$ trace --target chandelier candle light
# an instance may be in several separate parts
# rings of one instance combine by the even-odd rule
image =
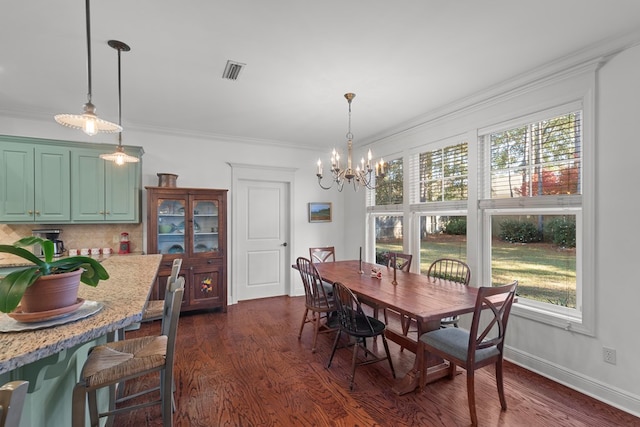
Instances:
[[[323,171],[322,161],[319,159],[317,165],[317,171],[318,183],[320,187],[326,190],[332,188],[333,184],[336,184],[338,191],[342,191],[345,183],[353,184],[354,190],[358,190],[361,186],[371,190],[375,188],[373,177],[374,169],[376,180],[384,178],[386,172],[384,160],[382,159],[372,167],[371,161],[372,157],[371,149],[368,152],[366,164],[363,157],[360,164],[356,167],[355,171],[352,167],[352,153],[353,135],[351,131],[351,103],[356,94],[352,93],[348,93],[343,96],[347,99],[349,107],[348,132],[346,135],[347,141],[347,162],[346,169],[343,169],[340,161],[340,154],[334,149],[331,156],[331,175],[332,181],[329,186],[322,185]]]

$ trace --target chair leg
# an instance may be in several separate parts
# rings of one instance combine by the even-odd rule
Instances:
[[[160,375],[161,387],[162,410],[163,424],[164,427],[173,427],[173,394],[172,387],[173,381],[172,374],[167,372],[167,369],[161,371]]]
[[[99,424],[99,419],[97,403],[97,391],[94,389],[87,392],[88,403],[88,407],[90,416],[90,423],[92,427],[95,426],[97,427]],[[110,398],[111,400],[111,393]]]
[[[338,330],[336,334],[336,338],[335,338],[333,347],[327,366],[328,369],[331,366],[332,360],[335,354],[338,344],[341,334],[341,330]]]
[[[317,337],[318,337],[321,321],[321,314],[318,312],[312,312],[313,319],[314,333],[312,347],[312,353],[315,353],[316,349]]]
[[[474,377],[474,371],[472,367],[467,368],[467,387],[468,401],[471,420],[473,426],[477,426],[477,419],[475,403]]]
[[[354,344],[354,350],[352,358],[352,368],[350,386],[350,390],[353,390],[357,360],[357,354],[359,345],[358,344],[358,340],[356,337],[356,341]],[[365,340],[363,337],[363,341]]]
[[[74,386],[72,397],[72,427],[85,427],[86,400],[86,396],[84,383],[79,383]]]
[[[507,408],[506,400],[504,395],[503,374],[503,365],[501,357],[496,363],[496,375],[497,387],[501,405],[501,409],[506,410]]]
[[[305,308],[305,312],[304,310],[302,321],[299,332],[298,339],[300,339],[302,334],[303,329],[306,322],[307,322],[308,308]]]

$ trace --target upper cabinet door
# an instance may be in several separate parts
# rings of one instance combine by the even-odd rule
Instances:
[[[7,222],[38,222],[42,223],[63,222],[70,220],[70,151],[66,148],[53,146],[13,143],[3,143],[0,152],[2,157],[0,168],[1,181],[0,186],[0,220]]]
[[[190,251],[194,256],[215,257],[221,257],[219,235],[221,226],[220,225],[219,213],[220,203],[219,198],[206,195],[195,195],[191,197],[191,209],[192,217],[191,240],[192,246]]]
[[[71,183],[72,205],[72,216],[73,220],[82,221],[103,221],[105,217],[105,175],[104,160],[99,158],[99,153],[94,150],[74,150],[72,154],[72,161],[71,165],[72,169]]]
[[[12,143],[3,143],[0,153],[1,157],[0,162],[0,220],[8,222],[24,222],[33,221],[35,213],[34,192],[34,149],[32,145]]]
[[[35,146],[35,222],[58,222],[69,221],[71,217],[70,186],[70,152],[68,148],[45,146]]]
[[[140,192],[138,182],[139,172],[138,174],[139,163],[126,163],[123,165],[117,165],[112,162],[105,162],[105,220],[109,222],[136,222],[139,218]]]
[[[138,222],[140,215],[140,206],[139,163],[128,163],[120,165],[100,159],[99,155],[105,150],[90,150],[73,150],[72,155],[71,169],[72,221],[77,222],[102,222],[115,223],[119,222],[128,223]]]

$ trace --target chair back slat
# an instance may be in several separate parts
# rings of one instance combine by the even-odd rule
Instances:
[[[462,261],[456,259],[446,258],[441,258],[432,263],[426,275],[430,277],[445,279],[466,285],[470,284],[471,274],[470,269],[468,265]]]
[[[300,256],[296,261],[296,264],[301,276],[305,292],[306,305],[309,307],[320,308],[327,308],[335,306],[334,299],[329,297],[323,285],[321,276],[316,268],[310,260]]]
[[[468,352],[468,362],[474,364],[476,351],[486,348],[494,346],[502,353],[509,315],[514,300],[518,282],[515,281],[508,285],[497,287],[483,287],[479,288],[472,322],[470,330]],[[493,338],[487,338],[491,333]],[[482,314],[487,314],[483,319]],[[481,322],[484,326],[480,326]]]
[[[347,332],[362,333],[365,326],[371,334],[375,333],[374,329],[368,317],[364,312],[360,303],[354,293],[340,282],[333,283],[333,293],[336,303],[339,323],[341,328]]]
[[[394,258],[395,260],[395,268],[406,272],[410,271],[411,264],[412,260],[412,255],[403,253],[390,253],[389,256],[388,266],[393,269],[394,265]]]
[[[312,263],[335,262],[336,258],[335,257],[335,246],[328,246],[326,247],[313,247],[309,249],[310,259]]]
[[[171,273],[168,279],[167,280],[167,291],[170,291],[175,289],[175,285],[174,284],[177,278],[181,268],[182,262],[182,258],[177,258],[173,260]]]

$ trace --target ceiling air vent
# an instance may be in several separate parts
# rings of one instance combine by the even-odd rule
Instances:
[[[243,68],[246,64],[241,63],[229,60],[228,60],[223,73],[223,79],[233,80],[234,81],[238,79],[239,75]]]

